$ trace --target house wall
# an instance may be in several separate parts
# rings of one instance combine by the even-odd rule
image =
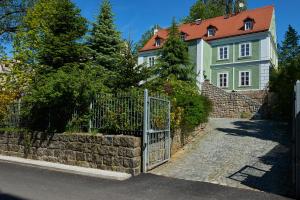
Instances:
[[[149,63],[148,62],[150,57],[155,57],[156,60],[159,55],[159,51],[157,50],[153,50],[155,51],[148,51],[140,53],[138,59],[138,65],[145,64],[149,67]]]
[[[226,66],[219,66],[213,67],[211,68],[212,78],[211,83],[212,83],[217,86],[218,86],[218,74],[221,73],[228,73],[228,87],[223,89],[228,90],[238,90],[236,91],[243,90],[259,90],[260,88],[260,65],[258,64],[240,64],[242,65]],[[251,86],[240,86],[240,79],[239,75],[241,71],[250,71],[250,74]]]
[[[188,50],[190,58],[191,65],[194,67],[196,73],[197,71],[197,55],[198,57],[197,48],[197,41],[190,41],[192,42],[188,42]]]

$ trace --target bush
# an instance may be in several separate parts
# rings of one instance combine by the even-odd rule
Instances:
[[[212,109],[211,103],[206,97],[202,96],[199,92],[198,86],[193,82],[182,81],[170,76],[167,80],[157,79],[150,85],[146,85],[153,90],[156,90],[165,94],[170,97],[171,103],[171,127],[174,131],[174,129],[180,128],[186,131],[192,130],[202,123],[204,123],[208,121],[209,114]]]

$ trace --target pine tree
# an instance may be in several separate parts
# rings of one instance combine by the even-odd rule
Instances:
[[[118,67],[120,61],[122,44],[120,34],[115,28],[111,4],[110,4],[109,0],[104,0],[101,6],[100,13],[97,19],[97,22],[93,24],[93,27],[90,39],[89,40],[89,45],[93,53],[95,64],[103,67],[107,69],[112,71],[116,71]]]
[[[81,41],[87,30],[87,26],[86,19],[80,15],[80,10],[69,0],[39,0],[24,18],[24,22],[16,36],[15,45],[15,59],[21,62],[19,64],[26,63],[29,69],[33,68],[34,75],[30,85],[25,92],[26,94],[23,98],[24,108],[29,128],[41,130],[50,129],[53,131],[65,131],[65,128],[72,115],[75,108],[87,109],[96,87],[101,88],[101,77],[96,77],[93,68],[89,66],[87,62],[90,57],[85,53],[87,48]]]
[[[169,33],[168,38],[165,42],[161,51],[161,57],[160,57],[158,66],[159,68],[159,73],[162,77],[166,77],[173,74],[174,75],[180,80],[190,80],[194,78],[195,77],[191,77],[192,73],[192,69],[190,65],[189,59],[188,48],[185,42],[181,39],[177,24],[175,20],[176,19],[173,19],[171,27],[169,29]]]
[[[286,31],[284,40],[281,46],[279,46],[279,61],[281,64],[285,64],[285,62],[289,62],[295,58],[296,56],[300,54],[300,50],[299,41],[300,37],[295,29],[290,25],[288,27],[287,33]]]
[[[150,73],[150,69],[146,67],[143,65],[137,65],[137,54],[135,54],[132,41],[128,40],[127,42],[126,40],[126,44],[122,51],[122,56],[120,64],[120,66],[118,69],[118,77],[115,84],[113,85],[119,89],[127,89],[131,87],[137,87],[140,82],[147,79],[149,77]]]
[[[44,69],[39,72],[45,73],[48,70],[56,70],[68,64],[80,62],[85,54],[84,46],[77,41],[87,32],[87,26],[86,19],[80,15],[80,10],[69,0],[40,0],[27,14],[24,18],[24,21],[22,26],[18,32],[14,43],[16,59],[29,63],[38,65]]]

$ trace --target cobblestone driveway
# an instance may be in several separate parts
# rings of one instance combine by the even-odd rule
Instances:
[[[183,152],[177,153],[171,161],[153,170],[151,173],[172,177],[190,180],[202,181],[221,184],[239,188],[254,189],[283,195],[287,195],[290,191],[290,177],[287,175],[290,174],[290,156],[288,136],[284,132],[276,123],[269,121],[256,121],[236,119],[211,119],[205,135],[198,138],[192,143],[187,146]]]

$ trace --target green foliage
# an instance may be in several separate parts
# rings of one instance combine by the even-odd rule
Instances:
[[[298,55],[300,54],[300,48],[299,41],[300,37],[295,29],[290,25],[289,24],[288,30],[285,34],[285,36],[284,41],[283,41],[281,46],[279,46],[279,62],[282,64],[286,64],[284,63],[289,62],[293,59]]]
[[[167,77],[171,74],[175,75],[179,80],[195,80],[195,74],[191,65],[190,64],[187,44],[181,39],[179,30],[177,25],[175,19],[173,19],[171,27],[169,29],[169,35],[161,50],[161,55],[158,61],[158,73],[162,78],[166,78]]]
[[[39,73],[43,73],[60,68],[66,64],[79,62],[84,59],[86,50],[82,44],[78,43],[78,40],[86,33],[87,29],[86,20],[80,16],[80,11],[70,0],[40,0],[33,8],[29,10],[27,14],[24,18],[24,21],[17,34],[14,46],[16,59],[18,60],[37,65],[32,65]]]
[[[120,33],[116,30],[113,17],[112,8],[109,0],[104,0],[101,6],[100,13],[97,19],[97,22],[93,24],[93,28],[91,33],[91,37],[89,39],[88,44],[92,52],[94,63],[95,65],[103,67],[111,71],[116,71],[119,66],[121,57],[121,50],[124,44],[122,42],[120,37]]]
[[[229,9],[227,12],[231,13],[234,12],[238,12],[247,9],[246,5],[248,1],[244,0],[236,0],[234,4],[231,0],[226,8],[226,4],[227,0],[209,0],[205,1],[201,0],[197,0],[192,6],[190,9],[189,16],[187,16],[184,20],[184,22],[192,22],[196,20],[197,19],[207,19],[215,17],[224,15],[226,14],[226,10]],[[240,7],[239,9],[239,3],[241,3],[241,2],[245,4],[245,7],[241,9]]]
[[[39,78],[30,89],[30,94],[24,97],[24,101],[29,105],[31,105],[28,110],[27,117],[31,123],[30,126],[35,129],[56,129],[53,131],[63,131],[76,108],[80,115],[86,112],[92,99],[96,93],[103,91],[106,88],[102,85],[103,77],[97,75],[99,71],[92,66],[86,65],[77,65],[75,66],[65,66],[54,72],[48,74]]]
[[[146,84],[146,87],[153,91],[156,91],[167,95],[171,101],[171,127],[174,131],[174,129],[180,128],[186,132],[193,129],[202,123],[207,122],[209,114],[212,108],[210,101],[204,96],[200,95],[198,87],[195,82],[191,82],[178,80],[175,76],[171,75],[166,79],[158,78],[151,82]]]
[[[125,46],[122,50],[122,55],[121,59],[120,64],[116,71],[117,73],[117,77],[114,83],[114,87],[119,90],[124,90],[133,87],[138,87],[139,83],[144,80],[145,80],[149,77],[151,73],[151,69],[143,65],[138,65],[137,62],[137,54],[135,54],[133,49],[132,42],[130,41],[126,41],[126,45]]]
[[[282,44],[279,48],[279,56],[280,64],[278,69],[272,69],[270,79],[270,91],[275,92],[276,96],[274,104],[272,108],[273,114],[280,117],[285,120],[290,120],[292,116],[291,114],[293,109],[293,102],[294,86],[297,80],[300,80],[300,57],[299,36],[296,31],[296,30],[289,26],[287,31],[285,35],[285,38]]]
[[[24,18],[24,23],[17,34],[15,44],[16,54],[15,52],[16,59],[22,62],[30,64],[30,68],[34,71],[34,76],[24,99],[25,109],[24,118],[29,122],[28,126],[33,129],[41,130],[64,131],[67,123],[71,117],[75,108],[82,114],[88,108],[89,102],[95,93],[104,89],[102,82],[106,71],[101,68],[92,67],[88,60],[87,47],[80,42],[87,30],[86,20],[80,15],[80,11],[70,0],[40,0],[35,5],[27,14]]]
[[[16,33],[18,28],[22,22],[22,19],[26,13],[27,10],[34,4],[36,0],[1,0],[0,3],[0,16],[1,14],[0,23],[0,41],[5,42],[10,42],[15,33]]]
[[[271,91],[276,93],[278,97],[278,99],[275,103],[274,107],[272,108],[275,113],[275,114],[279,115],[285,120],[289,120],[292,116],[293,102],[294,86],[297,80],[300,80],[300,55],[299,55],[293,59],[289,62],[288,62],[283,66],[278,69],[273,69],[270,79],[270,89]]]

